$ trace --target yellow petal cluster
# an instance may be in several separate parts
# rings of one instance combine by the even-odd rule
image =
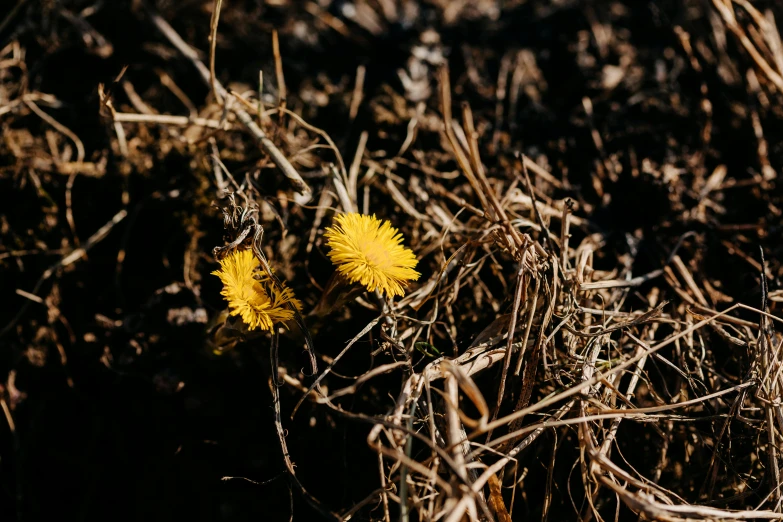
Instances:
[[[340,274],[352,283],[359,282],[370,291],[379,290],[387,296],[402,296],[409,280],[418,280],[420,274],[414,270],[417,264],[416,256],[412,251],[402,245],[402,234],[387,221],[371,216],[354,213],[344,213],[336,216],[332,227],[327,228],[325,234],[330,251],[328,255]]]
[[[220,278],[224,286],[221,293],[228,302],[231,316],[240,316],[250,331],[256,328],[263,330],[272,330],[274,324],[287,321],[293,318],[294,313],[289,304],[293,304],[297,309],[301,309],[301,302],[294,297],[293,291],[289,288],[275,284],[263,271],[257,271],[260,263],[251,250],[233,251],[220,261],[221,268],[211,273]]]

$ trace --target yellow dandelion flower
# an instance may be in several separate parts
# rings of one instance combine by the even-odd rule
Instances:
[[[301,302],[295,298],[292,290],[284,285],[280,287],[267,275],[262,272],[257,272],[260,262],[250,249],[232,252],[220,261],[221,268],[211,273],[220,278],[224,286],[221,293],[228,302],[231,316],[240,316],[250,331],[256,328],[263,330],[272,330],[274,324],[287,321],[293,318],[294,313],[288,303],[293,304],[297,309],[301,309]]]
[[[352,283],[359,282],[370,291],[378,290],[389,296],[402,296],[409,280],[417,280],[420,274],[414,270],[417,264],[417,258],[411,250],[402,245],[402,234],[387,221],[356,213],[346,213],[335,216],[333,226],[326,229],[325,236],[331,250],[328,255],[340,274]]]

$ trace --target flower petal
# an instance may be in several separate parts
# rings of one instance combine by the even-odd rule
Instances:
[[[402,245],[403,235],[387,221],[356,213],[346,213],[335,216],[333,227],[327,228],[325,235],[330,251],[328,255],[341,274],[351,282],[359,282],[370,291],[378,289],[383,293],[390,296],[402,296],[409,280],[418,280],[420,274],[414,270],[418,262],[414,253]]]

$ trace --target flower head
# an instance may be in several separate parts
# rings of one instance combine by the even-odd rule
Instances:
[[[293,318],[294,312],[288,304],[293,304],[297,309],[301,309],[301,302],[295,298],[292,290],[284,285],[279,285],[266,274],[257,270],[260,264],[251,249],[232,252],[220,261],[221,268],[211,273],[220,278],[224,286],[221,293],[228,302],[231,316],[240,316],[250,331],[256,328],[271,331],[275,323],[288,321]]]
[[[412,251],[402,245],[402,234],[387,221],[356,213],[338,214],[334,219],[335,223],[326,229],[325,236],[330,247],[329,258],[337,267],[339,273],[353,283],[358,282],[365,286],[369,291],[379,290],[389,296],[404,296],[404,288],[409,280],[417,280],[420,274],[414,270],[417,264],[416,256]]]

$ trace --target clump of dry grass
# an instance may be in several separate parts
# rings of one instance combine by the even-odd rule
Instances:
[[[765,238],[780,231],[779,153],[765,128],[780,126],[783,50],[773,14],[743,2],[716,0],[696,19],[669,28],[664,59],[632,40],[633,9],[619,2],[611,8],[583,7],[587,26],[569,49],[572,68],[595,82],[569,115],[572,135],[536,140],[535,121],[546,127],[560,101],[549,97],[555,67],[529,49],[483,46],[466,37],[457,64],[435,29],[418,27],[399,84],[365,92],[365,65],[339,86],[321,77],[321,88],[305,82],[289,97],[279,39],[297,34],[273,35],[270,79],[262,77],[255,88],[230,87],[220,69],[221,1],[213,4],[208,56],[195,51],[160,13],[148,7],[143,14],[173,59],[190,64],[209,94],[200,108],[171,80],[160,81],[191,110],[189,116],[160,114],[134,88],[126,70],[98,92],[112,152],[88,158],[78,136],[39,107],[57,107],[58,100],[42,92],[13,91],[0,110],[20,118],[38,117],[52,128],[44,137],[13,126],[4,127],[5,148],[15,167],[68,175],[66,222],[74,242],[23,296],[59,315],[57,304],[41,292],[43,283],[82,258],[128,215],[124,208],[80,246],[69,196],[77,176],[106,176],[108,156],[125,175],[156,163],[155,147],[182,154],[200,180],[187,197],[198,214],[185,255],[184,285],[201,300],[198,264],[209,267],[199,232],[215,214],[210,203],[223,208],[225,239],[213,252],[251,251],[271,284],[290,283],[304,308],[291,307],[289,327],[254,333],[219,311],[204,342],[216,354],[236,349],[268,350],[275,431],[292,488],[325,518],[444,521],[540,518],[691,520],[783,519],[780,485],[783,371],[779,311],[780,245]],[[398,228],[417,257],[421,277],[404,292],[355,291],[337,307],[330,295],[325,227],[340,213],[375,214]],[[346,504],[314,493],[320,487],[302,478],[302,469],[319,469],[319,462],[301,461],[289,447],[292,426],[304,415],[365,426],[367,447],[377,456],[361,462],[379,478],[364,498]],[[353,43],[377,36],[413,14],[385,1],[352,4],[351,25],[312,2],[304,10],[318,15],[313,39],[339,36]],[[336,96],[358,139],[336,138],[323,120],[312,124],[302,101]],[[496,18],[494,2],[435,3],[428,8],[448,27]],[[745,125],[754,163],[740,171],[722,151],[728,134]],[[641,117],[634,128],[614,120],[635,117],[636,111],[659,112],[697,132],[661,129]],[[558,3],[529,8],[540,21],[563,15]],[[6,68],[24,63],[18,43],[4,49]],[[3,329],[24,337],[24,309]],[[316,445],[329,427],[320,427],[298,434]],[[752,276],[739,284],[723,263]],[[308,354],[305,370],[294,360],[300,348]],[[2,406],[12,427],[9,391]],[[327,481],[345,471],[321,469]]]

